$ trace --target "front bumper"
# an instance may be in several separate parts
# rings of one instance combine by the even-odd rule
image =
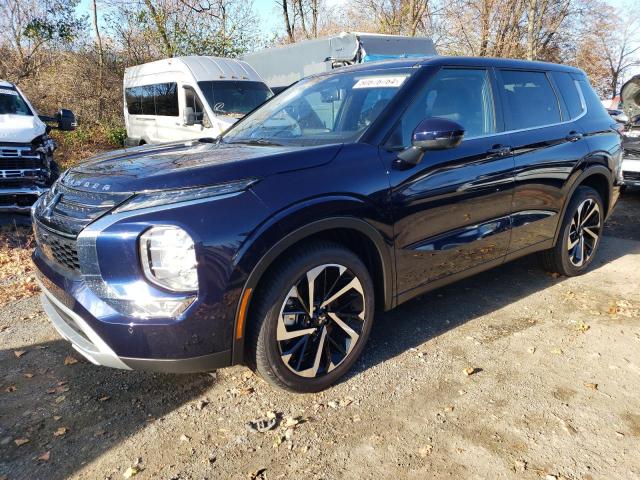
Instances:
[[[626,186],[631,186],[640,187],[640,154],[636,155],[633,155],[629,153],[626,153],[623,159],[622,166],[622,184]]]
[[[34,202],[44,193],[49,189],[35,185],[19,187],[11,187],[5,188],[0,182],[0,213],[17,213],[28,214]]]
[[[168,373],[189,373],[210,371],[231,365],[231,351],[219,352],[213,354],[183,359],[153,359],[120,357],[108,346],[96,331],[91,328],[87,322],[57,299],[41,282],[40,284],[42,290],[41,301],[45,312],[60,335],[72,344],[73,348],[94,364],[98,365],[127,370],[135,369]]]

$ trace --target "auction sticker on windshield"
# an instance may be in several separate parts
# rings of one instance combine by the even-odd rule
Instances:
[[[386,87],[391,88],[396,88],[401,86],[408,76],[406,75],[402,76],[389,76],[371,77],[363,78],[358,80],[353,87],[353,89],[372,88],[382,88]]]

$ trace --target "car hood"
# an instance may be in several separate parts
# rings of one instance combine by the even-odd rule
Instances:
[[[33,116],[9,114],[0,114],[0,142],[30,143],[36,137],[45,133],[46,126],[37,116]]]
[[[634,121],[640,114],[640,75],[636,75],[624,84],[621,90],[621,99],[624,111],[628,117],[629,121]]]
[[[259,178],[288,171],[315,167],[331,161],[340,149],[342,145],[334,145],[318,147],[258,146],[239,144],[217,144],[198,141],[154,145],[119,150],[96,156],[84,163],[69,170],[62,180],[63,184],[77,189],[104,192],[134,192],[195,187],[249,178]]]

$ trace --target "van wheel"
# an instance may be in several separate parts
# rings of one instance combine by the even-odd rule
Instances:
[[[582,274],[587,270],[595,257],[601,241],[604,219],[604,210],[602,200],[598,192],[591,187],[580,186],[575,192],[566,211],[558,240],[554,247],[541,253],[542,263],[547,270],[567,276],[574,276]]]
[[[278,265],[261,284],[261,290],[257,294],[248,329],[248,362],[268,383],[293,392],[316,392],[331,386],[350,369],[363,350],[371,329],[375,308],[373,284],[366,267],[354,253],[338,244],[321,242],[297,249]]]

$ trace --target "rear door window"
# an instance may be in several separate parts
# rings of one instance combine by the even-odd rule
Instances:
[[[516,130],[546,126],[561,122],[561,117],[558,99],[545,72],[512,70],[500,70],[502,95],[504,102],[506,130]]]

